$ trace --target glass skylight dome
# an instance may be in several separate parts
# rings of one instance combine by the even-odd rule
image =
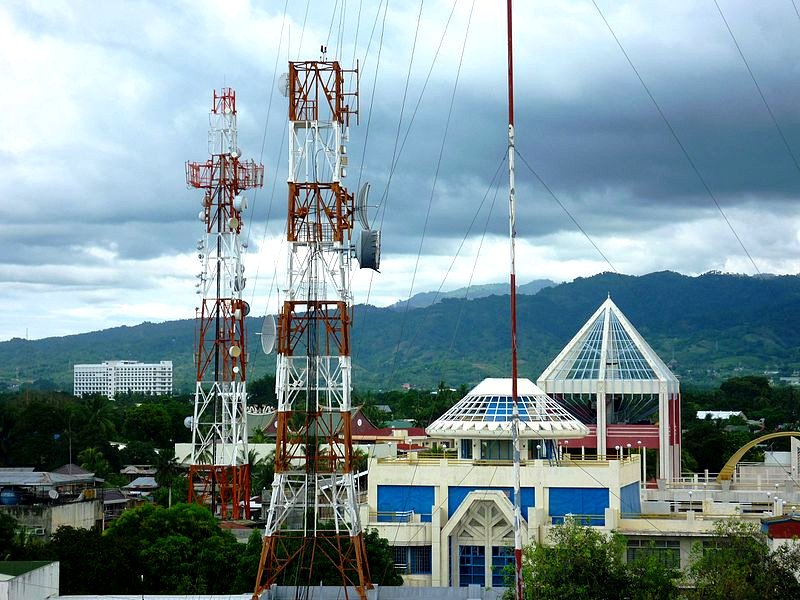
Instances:
[[[512,396],[512,380],[508,378],[488,378],[483,381],[430,425],[425,430],[430,437],[458,438],[509,438],[511,433],[513,401]],[[518,397],[520,421],[520,438],[551,439],[568,439],[581,438],[589,434],[588,428],[528,379],[519,378],[518,383]]]

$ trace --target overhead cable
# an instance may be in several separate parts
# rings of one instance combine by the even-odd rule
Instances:
[[[756,273],[761,274],[753,258],[722,208],[720,204],[685,147],[683,143],[643,79],[631,58],[595,0],[590,0],[631,68],[636,76],[645,92],[678,145],[688,163],[717,209],[734,237],[753,266]]]
[[[714,0],[715,5],[744,65],[748,72],[775,127],[796,169],[800,172],[800,164],[791,147],[770,106],[761,87],[758,82],[723,12],[717,0]]]

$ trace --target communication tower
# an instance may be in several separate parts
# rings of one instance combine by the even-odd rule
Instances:
[[[201,268],[196,286],[202,302],[197,310],[196,348],[195,352],[196,384],[194,414],[190,423],[192,430],[192,451],[189,487],[189,502],[209,503],[214,513],[225,519],[249,518],[250,474],[247,452],[246,381],[248,356],[246,342],[245,320],[250,306],[241,298],[245,283],[241,235],[243,226],[242,214],[247,205],[243,190],[263,186],[264,168],[252,160],[242,160],[237,143],[237,115],[235,90],[223,87],[219,95],[215,90],[210,114],[208,143],[210,158],[204,162],[186,162],[186,185],[204,190],[199,218],[204,223],[204,236],[198,239],[197,247]]]
[[[287,279],[278,319],[276,389],[277,396],[275,474],[254,598],[285,574],[298,583],[298,594],[314,580],[314,565],[324,561],[340,576],[346,599],[353,592],[366,599],[366,590],[371,587],[356,491],[351,430],[351,366],[350,331],[352,312],[350,280],[353,257],[365,268],[379,269],[379,232],[370,229],[366,214],[367,184],[356,197],[341,184],[348,167],[347,145],[350,117],[358,115],[358,68],[346,71],[337,61],[290,62],[284,85],[289,100],[288,251]]]

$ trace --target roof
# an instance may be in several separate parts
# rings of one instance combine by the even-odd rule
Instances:
[[[714,420],[726,420],[732,417],[737,417],[746,418],[742,411],[728,411],[708,410],[706,411],[697,411],[696,415],[697,419],[703,420],[707,418]]]
[[[479,437],[502,438],[511,436],[513,400],[512,399],[512,379],[489,378],[484,380],[428,427],[426,431],[430,437]],[[545,393],[529,379],[517,379],[520,427],[519,434],[521,438],[547,438],[568,439],[585,437],[589,432],[588,428]]]
[[[13,577],[38,569],[51,563],[53,561],[0,561],[0,574],[7,575]]]
[[[94,481],[94,474],[90,473],[69,475],[55,472],[40,472],[0,468],[0,486],[41,487],[47,487],[85,483],[89,483]]]
[[[69,463],[57,468],[52,471],[54,473],[72,475],[89,475],[90,472],[73,463]]]
[[[133,475],[154,475],[157,471],[156,467],[149,465],[127,465],[120,470],[120,474]]]
[[[157,484],[154,477],[147,476],[143,477],[139,477],[135,479],[130,483],[124,486],[123,489],[154,489],[159,488]]]
[[[354,438],[359,437],[364,437],[368,438],[379,436],[383,430],[377,428],[366,416],[361,408],[354,408],[351,413],[351,434]],[[338,431],[341,427],[342,412],[325,412],[319,418],[319,422],[324,423],[324,431]],[[276,417],[277,413],[273,412],[265,416],[266,421],[262,426],[265,434],[271,437],[276,435],[277,425],[277,421]],[[312,430],[316,430],[316,425],[312,425]],[[248,425],[251,416],[248,414]]]
[[[678,380],[611,299],[608,297],[539,377],[538,384],[551,393],[578,391],[590,391],[586,389],[572,390],[577,386],[563,385],[563,382],[606,382],[606,392],[615,391],[614,387],[627,388],[633,382],[667,383],[671,387],[678,388]]]

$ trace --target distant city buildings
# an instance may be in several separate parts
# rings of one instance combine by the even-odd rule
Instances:
[[[74,365],[74,395],[81,397],[88,394],[102,394],[111,399],[118,393],[140,393],[158,395],[171,395],[173,390],[173,366],[172,361],[161,361],[157,363],[143,363],[135,361],[121,360],[119,361],[104,361],[98,364],[80,364]]]

